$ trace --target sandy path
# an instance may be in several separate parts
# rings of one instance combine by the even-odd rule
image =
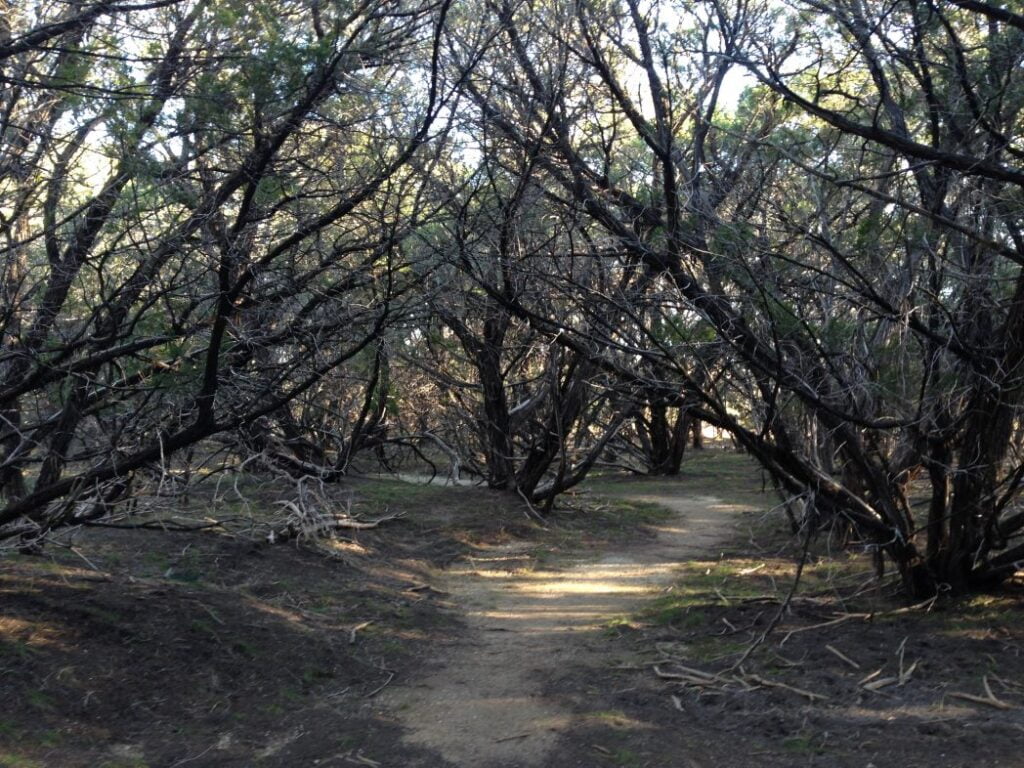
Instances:
[[[529,768],[546,765],[545,758],[562,732],[572,723],[573,714],[540,695],[546,680],[570,663],[586,663],[596,669],[609,662],[607,645],[594,633],[612,619],[634,613],[642,602],[673,581],[678,562],[714,553],[714,548],[732,535],[736,507],[707,496],[632,495],[633,499],[661,504],[677,513],[657,529],[657,538],[601,553],[586,560],[565,561],[552,568],[532,569],[522,545],[499,548],[445,572],[440,588],[449,593],[451,601],[464,613],[469,629],[464,641],[446,651],[437,670],[420,679],[388,690],[384,703],[406,727],[408,743],[434,750],[454,766],[480,768]]]

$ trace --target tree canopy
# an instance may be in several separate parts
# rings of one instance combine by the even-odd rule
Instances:
[[[703,423],[720,428],[761,463],[782,494],[797,526],[832,530],[897,566],[909,594],[980,589],[1010,577],[1024,559],[1022,380],[1024,357],[1024,18],[1009,5],[977,0],[573,0],[348,0],[65,2],[0,3],[0,540],[22,547],[58,528],[114,514],[153,473],[217,460],[271,464],[292,474],[338,481],[365,463],[390,463],[403,451],[446,461],[524,499],[538,515],[597,465],[672,475]]]

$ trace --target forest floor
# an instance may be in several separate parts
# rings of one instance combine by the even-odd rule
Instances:
[[[900,599],[890,579],[877,579],[866,556],[829,553],[826,541],[813,546],[798,592],[767,641],[738,663],[784,605],[801,547],[785,533],[785,518],[745,457],[708,450],[691,458],[678,480],[598,476],[540,527],[528,520],[519,501],[481,489],[362,479],[336,491],[337,501],[369,519],[402,513],[382,526],[316,545],[261,542],[255,520],[294,490],[266,480],[213,500],[198,492],[177,510],[226,522],[203,532],[101,529],[80,530],[39,554],[8,556],[0,567],[0,767],[176,768],[180,766],[472,766],[476,768],[770,766],[1024,766],[1024,599],[1018,584],[996,594],[912,605]]]

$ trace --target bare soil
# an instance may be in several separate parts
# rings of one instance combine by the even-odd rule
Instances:
[[[8,768],[224,766],[711,766],[1020,766],[1024,729],[1024,602],[1017,584],[997,594],[909,607],[863,556],[830,555],[825,542],[815,549],[800,591],[774,633],[738,670],[733,665],[780,608],[794,573],[796,544],[787,537],[755,470],[741,457],[709,452],[688,462],[684,476],[674,480],[597,478],[543,529],[528,522],[518,501],[484,490],[362,480],[336,492],[369,517],[402,511],[403,518],[317,547],[263,543],[238,526],[193,533],[88,529],[41,555],[16,555],[0,561],[0,764]],[[288,490],[268,484],[250,495],[257,516]],[[188,502],[193,511],[221,515],[233,510],[211,509],[200,493]]]

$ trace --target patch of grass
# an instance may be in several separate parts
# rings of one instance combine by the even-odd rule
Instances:
[[[63,740],[62,734],[56,730],[46,730],[39,734],[37,737],[38,744],[43,747],[52,748],[59,746]]]
[[[601,500],[608,508],[598,512],[599,515],[609,518],[616,524],[625,527],[631,527],[662,522],[673,516],[672,510],[653,502],[639,500],[608,497]]]
[[[169,570],[173,573],[175,558],[165,552],[157,551],[146,551],[140,553],[134,565],[139,574],[148,577],[165,578]]]
[[[361,479],[355,487],[356,491],[355,506],[364,505],[374,509],[386,506],[425,502],[440,498],[442,494],[458,493],[460,489],[438,485],[431,485],[388,479]]]
[[[687,616],[692,609],[711,604],[728,604],[731,600],[750,598],[777,592],[777,585],[756,570],[758,565],[743,559],[730,559],[711,563],[694,561],[681,566],[681,575],[668,593],[648,603],[641,614],[642,618],[663,625],[673,624]]]
[[[782,743],[783,748],[788,752],[797,753],[807,753],[813,750],[811,738],[804,736],[796,736],[785,739]]]
[[[124,558],[121,553],[115,552],[105,553],[104,558],[106,565],[116,567],[121,566],[124,562]]]
[[[715,495],[725,495],[730,496],[737,494],[748,496],[752,494],[760,495],[762,487],[771,489],[770,483],[763,483],[762,470],[755,460],[745,454],[727,450],[706,450],[702,451],[690,451],[684,461],[681,473],[682,481]]]
[[[333,670],[317,667],[305,667],[302,672],[302,680],[305,685],[310,686],[322,681],[336,677]]]
[[[643,617],[658,625],[693,629],[699,627],[705,623],[706,619],[702,610],[689,596],[666,595],[656,599],[644,611]]]
[[[191,631],[197,634],[206,636],[219,643],[221,643],[220,636],[213,626],[213,625],[206,621],[199,619],[195,619],[190,623],[189,627]]]
[[[611,759],[615,764],[624,768],[639,768],[643,764],[639,755],[627,748],[620,748],[612,752]]]
[[[194,549],[189,549],[180,555],[167,569],[164,574],[166,578],[175,581],[192,584],[201,582],[206,574],[206,569],[200,553]]]
[[[695,661],[708,662],[742,652],[748,646],[745,641],[716,637],[697,638],[688,644],[687,655]]]
[[[832,591],[842,591],[869,582],[873,577],[873,568],[863,555],[850,553],[836,553],[805,565],[801,578],[800,593],[826,593]]]
[[[616,494],[620,493],[657,495],[668,493],[676,494],[683,493],[717,496],[727,501],[758,504],[757,500],[763,496],[760,467],[749,456],[727,450],[709,449],[702,451],[689,451],[678,476],[644,476],[626,475],[620,472],[593,473],[586,482],[586,487],[598,493]]]
[[[43,764],[39,762],[17,754],[8,752],[0,752],[0,768],[45,768]]]
[[[641,500],[629,499],[599,490],[596,494],[579,496],[567,505],[557,506],[549,519],[552,524],[542,536],[543,543],[557,555],[559,550],[568,550],[580,546],[582,537],[588,536],[620,542],[644,531],[645,527],[661,523],[673,516],[673,511],[657,503]]]
[[[231,647],[232,651],[244,657],[251,659],[255,659],[257,656],[257,650],[253,645],[243,640],[236,640]]]
[[[69,566],[65,563],[60,561],[60,558],[64,556],[64,553],[50,553],[50,560],[34,560],[31,567],[35,570],[45,573],[62,575],[67,571]],[[77,568],[82,562],[76,558],[73,561],[69,555],[69,561]]]
[[[405,646],[402,641],[396,638],[384,638],[374,644],[374,649],[379,652],[389,655],[399,655],[405,650]]]
[[[392,626],[399,629],[414,628],[417,624],[418,616],[410,605],[394,604],[387,608],[386,612],[390,620],[388,623]]]
[[[795,755],[800,755],[821,754],[825,751],[820,744],[815,744],[816,740],[813,734],[807,733],[800,733],[783,740],[781,746],[785,751]]]
[[[35,690],[29,690],[26,696],[26,703],[32,708],[41,711],[49,711],[53,709],[54,703],[51,697],[41,691]]]
[[[336,606],[336,601],[334,597],[326,595],[321,595],[313,598],[304,606],[304,610],[316,613],[326,613]]]
[[[27,642],[19,639],[11,641],[0,641],[0,658],[9,657],[14,657],[20,660],[27,660],[34,655],[39,653],[40,649],[34,647]]]
[[[123,616],[115,611],[93,605],[86,604],[82,604],[79,609],[99,624],[104,624],[112,626],[118,626],[122,624],[124,620]]]
[[[575,537],[562,533],[561,535],[546,537],[550,539],[546,544],[534,547],[527,551],[528,560],[520,570],[526,572],[558,565],[562,560],[564,551],[573,549],[573,545],[578,543]]]
[[[630,630],[634,629],[634,623],[627,617],[616,617],[605,622],[602,626],[602,632],[607,637],[620,637],[625,630]]]

